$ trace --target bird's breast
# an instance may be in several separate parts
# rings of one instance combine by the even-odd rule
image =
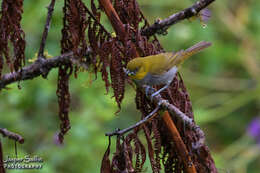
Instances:
[[[149,86],[156,85],[160,85],[164,84],[171,83],[171,82],[175,76],[178,70],[179,69],[175,66],[171,68],[171,69],[164,73],[159,75],[157,74],[152,74],[148,72],[142,79],[138,80],[139,79],[134,79],[137,84],[140,85],[151,85]]]

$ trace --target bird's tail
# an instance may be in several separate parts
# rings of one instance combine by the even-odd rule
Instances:
[[[212,45],[211,44],[210,42],[202,41],[185,50],[182,50],[175,53],[173,60],[171,64],[175,64],[177,66],[182,64],[186,59],[195,54]]]

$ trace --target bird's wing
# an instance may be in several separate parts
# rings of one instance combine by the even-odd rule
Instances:
[[[175,66],[174,65],[178,66],[182,64],[186,59],[195,54],[203,50],[211,45],[211,43],[209,42],[202,41],[198,43],[185,50],[181,50],[175,53],[175,54],[171,60],[170,61],[171,66]]]
[[[168,52],[166,53],[162,53],[155,55],[154,55],[148,58],[152,58],[150,59],[146,59],[150,62],[146,64],[149,64],[149,69],[150,67],[149,72],[153,75],[158,75],[162,74],[166,72],[171,68],[170,66],[171,58],[173,55],[173,53],[172,52]]]
[[[153,75],[160,75],[172,69],[172,67],[181,65],[184,61],[186,59],[194,54],[195,54],[210,46],[212,44],[209,42],[202,41],[185,50],[181,50],[175,53],[173,52],[160,53],[160,54],[145,57],[145,61],[147,61],[145,64],[145,71],[147,71],[151,73]]]

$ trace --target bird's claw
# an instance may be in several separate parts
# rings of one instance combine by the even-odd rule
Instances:
[[[148,96],[150,87],[146,86],[148,87],[145,87],[145,94],[147,98]]]
[[[153,87],[149,86],[146,86],[145,89],[145,93],[146,97],[149,97],[152,103],[154,97],[158,95],[160,92],[160,90],[156,91]]]
[[[155,89],[149,86],[145,87],[145,95],[148,97],[152,95],[154,95],[149,93],[155,93]]]

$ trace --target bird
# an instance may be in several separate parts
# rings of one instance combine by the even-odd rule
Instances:
[[[174,78],[177,73],[180,66],[186,59],[199,52],[212,45],[210,42],[202,41],[198,43],[185,50],[181,50],[176,52],[171,52],[161,53],[144,57],[138,57],[133,59],[127,63],[126,68],[124,68],[124,73],[132,79],[137,86],[148,86],[151,88],[152,86],[165,85],[157,91],[150,95],[152,98],[157,95],[161,92],[169,87]],[[147,96],[147,91],[145,91]]]

